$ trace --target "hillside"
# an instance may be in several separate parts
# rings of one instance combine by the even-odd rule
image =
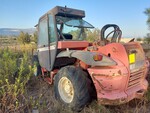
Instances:
[[[18,36],[20,33],[22,31],[26,33],[32,34],[37,30],[34,28],[23,29],[13,28],[0,28],[0,35],[5,36]]]

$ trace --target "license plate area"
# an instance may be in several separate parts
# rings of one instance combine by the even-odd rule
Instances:
[[[135,63],[135,59],[136,61],[135,57],[135,53],[131,53],[130,55],[129,53],[129,63],[131,64]]]

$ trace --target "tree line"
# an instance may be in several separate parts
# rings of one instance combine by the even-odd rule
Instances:
[[[148,17],[147,20],[148,29],[150,30],[150,8],[147,8],[144,12],[147,16]],[[149,45],[150,41],[150,32],[148,33],[147,34],[144,38],[144,41],[148,43]]]
[[[144,41],[142,42],[150,44],[150,32],[148,33],[147,33],[145,37],[141,38],[140,37],[136,39],[138,40],[136,41]],[[144,12],[144,14],[148,17],[146,22],[148,26],[149,31],[150,29],[150,8],[147,8]]]

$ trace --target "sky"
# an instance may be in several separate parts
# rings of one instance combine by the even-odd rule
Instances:
[[[38,23],[38,19],[44,14],[51,9],[56,6],[66,6],[70,8],[80,9],[85,11],[87,17],[83,18],[97,28],[101,29],[105,24],[118,24],[123,33],[123,37],[137,38],[146,36],[146,34],[150,32],[146,23],[147,17],[144,13],[144,12],[146,8],[150,8],[150,0],[0,0],[0,28],[34,28],[34,26]]]

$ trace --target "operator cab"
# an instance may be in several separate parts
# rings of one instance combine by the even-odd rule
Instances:
[[[81,10],[73,9],[65,7],[56,6],[56,7],[49,11],[40,18],[37,26],[38,30],[38,56],[40,65],[49,71],[50,71],[53,69],[57,54],[62,50],[68,48],[74,49],[75,48],[84,48],[88,46],[90,44],[86,41],[84,41],[86,38],[86,29],[90,28],[94,28],[92,25],[82,19],[83,18],[85,17],[85,12]]]

